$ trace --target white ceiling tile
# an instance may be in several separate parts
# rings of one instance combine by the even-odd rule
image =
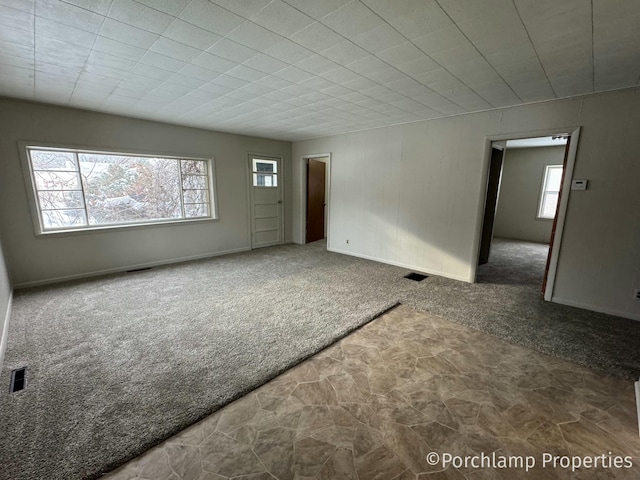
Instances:
[[[333,86],[333,83],[320,77],[312,77],[311,79],[301,82],[300,85],[313,90],[318,91]]]
[[[287,39],[283,39],[283,40],[263,51],[266,54],[288,63],[293,64],[306,58],[313,53],[307,49]]]
[[[290,82],[296,83],[300,83],[310,79],[314,77],[314,75],[299,68],[294,66],[288,66],[288,67],[274,73],[273,75],[286,80]]]
[[[429,57],[424,55],[422,58],[406,63],[398,65],[397,66],[398,69],[408,75],[412,76],[435,70],[443,68],[439,64]]]
[[[191,81],[202,81],[205,83],[210,82],[223,72],[216,72],[197,65],[192,64],[188,64],[181,69],[179,73],[186,78],[191,79]]]
[[[104,53],[129,60],[137,61],[146,53],[146,49],[144,49],[125,44],[102,36],[98,36],[93,44],[92,50]]]
[[[259,54],[242,63],[247,66],[266,73],[271,74],[283,70],[290,65],[279,60],[264,54]]]
[[[221,75],[211,82],[213,83],[233,89],[238,89],[242,87],[247,85],[249,82],[227,75]]]
[[[290,36],[291,40],[301,45],[310,50],[318,53],[328,49],[344,41],[343,37],[335,33],[319,22],[314,22],[303,29]]]
[[[139,63],[131,69],[131,73],[160,80],[165,80],[171,76],[173,72],[170,72],[166,70],[149,65]]]
[[[64,39],[65,42],[72,44],[83,46],[91,46],[97,37],[97,33],[89,32],[65,25],[47,18],[39,17],[35,17],[35,36],[52,38],[55,39]]]
[[[188,62],[194,58],[202,52],[202,50],[175,41],[161,36],[152,46],[150,50],[175,59]]]
[[[245,18],[249,18],[267,5],[272,0],[211,0],[215,3]]]
[[[221,35],[225,35],[229,33],[243,22],[244,18],[206,0],[193,0],[178,17],[183,20],[206,30]]]
[[[335,62],[342,65],[346,65],[367,57],[370,54],[350,41],[345,40],[334,46],[320,52],[322,55]]]
[[[0,5],[0,25],[33,33],[34,25],[34,15],[21,10]]]
[[[408,38],[412,39],[446,27],[451,25],[451,22],[445,13],[434,0],[404,0],[400,2],[390,2],[387,0],[363,0],[373,11],[382,16],[395,28]]]
[[[225,38],[221,40],[206,51],[209,53],[221,57],[233,62],[240,63],[244,62],[258,54],[257,51]]]
[[[316,19],[319,19],[344,6],[352,0],[324,0],[320,1],[316,0],[284,0],[290,5]]]
[[[104,20],[103,16],[75,6],[67,3],[63,3],[56,0],[38,0],[36,4],[35,13],[38,16],[54,20],[69,26],[93,32],[97,32]]]
[[[26,58],[22,56],[18,56],[2,53],[0,53],[0,71],[1,72],[4,66],[11,66],[24,68],[29,69],[29,68],[33,69],[35,64],[32,54],[30,58]]]
[[[141,48],[148,49],[159,38],[158,34],[149,32],[117,21],[112,19],[106,18],[100,31],[100,35],[117,41]]]
[[[371,30],[352,37],[352,41],[364,49],[371,53],[376,54],[380,52],[402,44],[407,40],[404,37],[387,24],[381,24]]]
[[[90,49],[85,47],[70,44],[60,41],[52,39],[41,39],[37,38],[35,48],[35,57],[37,61],[43,61],[52,64],[68,67],[83,68],[90,53]]]
[[[190,0],[134,0],[147,6],[173,16],[176,16],[181,13],[184,9],[190,2]],[[103,1],[111,1],[109,0],[100,0]]]
[[[426,55],[411,42],[405,41],[405,42],[380,52],[375,55],[383,60],[395,66],[425,59]]]
[[[139,61],[142,64],[151,66],[163,69],[172,72],[177,72],[187,64],[186,62],[182,61],[156,53],[151,51],[147,51]]]
[[[17,29],[13,27],[9,26],[3,26],[0,30],[0,41],[4,44],[9,44],[20,45],[29,48],[33,48],[34,44],[34,36],[33,31],[29,32],[21,29]]]
[[[257,51],[263,51],[281,41],[282,37],[277,34],[272,32],[265,28],[250,21],[245,21],[237,27],[229,34],[228,33],[227,38],[245,46],[249,47]]]
[[[236,62],[232,62],[217,56],[204,52],[194,59],[192,61],[193,64],[216,72],[223,73],[236,66],[237,64]]]
[[[333,30],[347,38],[353,38],[356,36],[369,31],[379,26],[384,24],[384,21],[365,6],[358,1],[354,1],[322,18],[322,22]]]
[[[263,78],[256,82],[258,85],[274,90],[278,90],[286,87],[291,85],[293,83],[284,79],[271,75],[270,75]]]
[[[113,0],[108,16],[111,18],[126,24],[151,32],[161,34],[169,26],[173,19],[173,17],[167,14],[141,4],[133,0]]]
[[[280,0],[273,0],[260,11],[251,16],[251,21],[283,36],[287,37],[313,23],[313,19],[285,3]]]
[[[106,15],[112,2],[109,0],[62,0],[65,2],[82,8],[101,15]]]
[[[163,32],[162,36],[181,43],[186,44],[198,49],[205,50],[210,47],[223,37],[178,19],[175,19],[171,25]]]
[[[192,76],[188,76],[183,73],[180,73],[192,65],[188,65],[181,70],[181,71],[174,74],[167,78],[166,83],[172,83],[179,84],[193,89],[197,89],[204,85],[215,78],[215,74],[208,77],[209,78],[203,79],[197,78]]]
[[[371,79],[379,83],[384,84],[390,83],[407,77],[403,72],[391,67],[390,67],[371,73],[367,76]]]
[[[338,68],[330,70],[320,74],[324,78],[328,80],[337,84],[341,84],[361,78],[361,76],[348,69],[344,67],[338,67]]]
[[[367,76],[372,73],[385,69],[389,68],[388,64],[374,56],[370,55],[368,56],[346,65],[349,69],[358,73],[364,76]]]
[[[31,14],[33,14],[35,10],[35,0],[0,0],[0,6],[7,7],[25,12]]]
[[[297,67],[305,71],[318,75],[325,72],[338,68],[340,67],[336,63],[321,56],[316,54],[312,54],[303,60],[296,63]]]
[[[227,75],[251,82],[254,82],[263,78],[268,75],[267,74],[243,65],[239,65],[234,68],[226,72]]]

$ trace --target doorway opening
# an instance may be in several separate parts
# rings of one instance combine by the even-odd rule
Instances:
[[[559,132],[542,136],[502,139],[491,142],[491,151],[487,172],[487,182],[482,227],[480,232],[476,281],[481,282],[524,285],[530,286],[544,295],[545,300],[551,300],[570,182],[572,175],[579,129],[572,132]]]
[[[322,240],[328,237],[329,218],[328,199],[329,195],[330,179],[329,173],[330,159],[329,155],[319,155],[321,156],[306,157],[304,158],[306,165],[306,206],[305,229],[305,243],[309,243]]]

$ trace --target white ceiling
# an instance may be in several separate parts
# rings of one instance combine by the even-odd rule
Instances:
[[[640,1],[632,0],[253,0],[0,0],[0,95],[231,132],[290,140],[295,140],[638,85],[640,81]]]
[[[506,145],[507,149],[518,148],[547,147],[548,146],[562,146],[566,145],[567,141],[566,137],[556,136],[549,136],[547,137],[541,137],[527,138],[511,140],[506,140]]]

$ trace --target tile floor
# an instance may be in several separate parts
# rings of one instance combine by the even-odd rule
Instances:
[[[312,358],[106,476],[104,480],[220,480],[224,479],[265,480],[351,479],[356,480],[460,479],[465,480],[530,478],[535,479],[573,478],[580,479],[640,479],[640,447],[632,382],[603,376],[583,367],[513,345],[493,337],[401,305]],[[598,466],[570,471],[565,462],[598,456]],[[602,462],[615,462],[618,455],[623,467],[601,466]],[[432,466],[427,458],[432,451],[441,456]],[[449,453],[451,461],[445,470],[442,460]],[[548,456],[557,457],[555,469]],[[525,463],[534,464],[526,473]]]

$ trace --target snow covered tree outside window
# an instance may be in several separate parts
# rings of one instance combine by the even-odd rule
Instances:
[[[29,147],[28,152],[42,232],[120,225],[173,221],[186,219],[211,218],[211,197],[208,160],[169,158],[76,150]]]

